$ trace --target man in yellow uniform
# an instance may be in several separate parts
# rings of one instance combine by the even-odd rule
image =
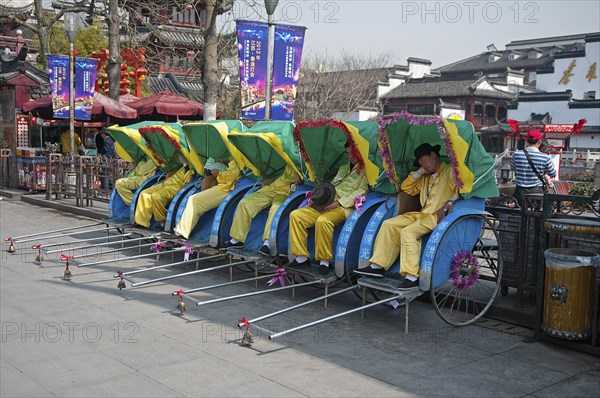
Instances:
[[[310,206],[295,210],[290,215],[289,228],[290,252],[297,257],[286,266],[293,268],[300,268],[310,265],[307,243],[308,233],[308,228],[315,226],[315,259],[320,262],[319,271],[320,275],[327,275],[330,270],[329,266],[333,256],[332,246],[333,242],[333,234],[335,227],[345,222],[353,210],[356,198],[367,193],[368,189],[368,184],[364,169],[358,174],[354,171],[359,163],[351,151],[347,151],[351,162],[340,167],[332,183],[335,187],[335,196],[333,201],[322,209],[318,206],[314,206],[309,202]],[[313,192],[311,201],[316,201],[315,195],[321,187],[317,187]]]
[[[143,159],[138,162],[133,170],[125,177],[118,179],[115,183],[115,187],[125,204],[130,205],[133,197],[134,191],[145,181],[156,173],[157,165],[150,159],[145,160]]]
[[[289,165],[284,168],[283,174],[270,184],[263,187],[257,191],[241,200],[237,208],[230,231],[231,240],[223,243],[222,248],[237,247],[243,247],[253,219],[263,210],[270,207],[262,238],[263,244],[259,251],[262,254],[267,256],[271,254],[270,247],[270,230],[272,222],[279,207],[290,195],[301,181],[299,176]]]
[[[372,256],[369,260],[371,264],[366,268],[355,272],[364,275],[382,277],[385,271],[391,267],[400,254],[400,274],[405,276],[398,289],[411,289],[419,286],[418,279],[420,267],[421,237],[433,231],[441,219],[451,210],[454,203],[458,198],[456,183],[453,177],[451,166],[442,162],[439,153],[440,145],[432,146],[425,142],[414,150],[415,158],[414,166],[420,168],[407,177],[401,184],[401,190],[411,196],[420,195],[421,210],[402,214],[384,221],[378,233],[374,244]]]
[[[211,188],[193,195],[189,198],[183,213],[181,219],[174,230],[176,234],[188,239],[201,216],[206,212],[217,207],[236,186],[240,176],[240,170],[235,160],[231,159],[228,164],[227,169],[221,171],[217,168],[212,168],[211,173],[216,179],[218,184]]]
[[[70,153],[71,149],[70,142],[70,130],[66,130],[61,133],[60,139],[61,143],[61,149],[63,154],[67,154]],[[74,133],[74,153],[76,154],[78,153],[78,149],[81,144],[81,140],[79,135],[76,133]]]
[[[156,221],[163,223],[166,219],[168,205],[175,195],[187,184],[191,181],[194,173],[187,165],[183,165],[178,171],[168,177],[161,183],[153,186],[143,191],[139,196],[134,216],[136,224],[146,227],[150,227],[150,223],[153,216]]]

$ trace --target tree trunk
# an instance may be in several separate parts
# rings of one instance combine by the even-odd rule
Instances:
[[[107,70],[109,85],[109,97],[114,100],[118,101],[119,97],[121,74],[121,67],[122,59],[120,55],[120,40],[119,36],[120,20],[118,13],[118,0],[109,0],[109,17],[107,20],[108,28],[109,50],[110,56],[108,60],[106,70]]]
[[[44,15],[42,0],[35,0],[34,5],[35,14],[37,22],[37,28],[36,33],[38,34],[40,47],[38,50],[37,62],[45,68],[47,68],[47,59],[46,55],[50,52],[49,45],[49,27],[45,18]]]
[[[217,115],[216,110],[219,80],[218,75],[218,39],[216,21],[221,0],[208,0],[206,3],[206,13],[207,17],[206,28],[204,34],[204,42],[202,83],[204,91],[204,111],[203,120],[215,120]]]

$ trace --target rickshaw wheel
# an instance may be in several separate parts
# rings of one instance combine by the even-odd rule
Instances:
[[[456,219],[443,234],[437,247],[431,273],[431,280],[430,295],[436,311],[443,320],[451,325],[460,326],[472,324],[485,314],[494,300],[500,288],[502,273],[502,257],[500,253],[500,241],[498,233],[491,219],[479,214],[467,214]]]

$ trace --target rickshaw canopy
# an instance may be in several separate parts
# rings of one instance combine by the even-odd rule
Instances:
[[[181,127],[180,123],[162,123],[150,122],[150,124],[145,126],[139,127],[138,130],[146,142],[149,149],[160,161],[168,171],[180,168],[183,165],[179,155],[181,155],[187,160],[188,164],[192,167],[199,173],[203,170],[202,163],[198,157],[190,148]]]
[[[157,165],[161,163],[159,159],[150,151],[138,130],[139,127],[155,124],[157,122],[143,122],[125,126],[114,125],[107,128],[107,133],[112,137],[115,142],[115,148],[118,155],[123,159],[129,162],[138,162],[143,159],[147,158],[153,160]]]
[[[294,138],[307,168],[309,180],[318,183],[331,181],[341,166],[349,162],[348,152],[344,146],[348,143],[348,150],[355,154],[359,162],[358,172],[364,169],[369,185],[374,186],[379,174],[379,170],[369,157],[370,146],[368,141],[360,135],[359,128],[350,123],[329,119],[304,121],[297,124],[294,130]]]
[[[448,163],[452,166],[453,175],[460,193],[464,198],[477,197],[482,198],[495,197],[499,195],[494,174],[494,160],[487,152],[476,135],[472,124],[468,121],[445,119],[438,116],[417,116],[406,113],[401,113],[389,116],[385,116],[379,119],[380,130],[378,141],[385,170],[389,179],[398,186],[416,168],[412,165],[415,159],[414,149],[424,143],[441,146],[440,154],[443,161]]]
[[[293,123],[283,121],[279,122],[265,121],[260,121],[244,133],[231,132],[228,136],[230,141],[245,157],[249,162],[248,166],[256,176],[260,176],[264,179],[268,179],[276,177],[282,174],[282,173],[287,164],[297,173],[302,177],[302,173],[299,171],[300,161],[300,156],[293,139],[293,131],[294,127]]]
[[[216,120],[214,121],[204,121],[185,124],[183,127],[183,132],[192,150],[200,162],[201,168],[198,173],[204,174],[204,170],[203,166],[208,158],[224,160],[233,157],[241,170],[247,165],[248,161],[240,151],[229,141],[228,132],[242,132],[247,129],[240,120]]]

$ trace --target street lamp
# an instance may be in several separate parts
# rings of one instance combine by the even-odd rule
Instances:
[[[74,50],[73,45],[75,40],[76,32],[74,14],[71,12],[65,14],[64,19],[65,33],[69,41],[69,76],[70,80],[69,89],[69,112],[70,134],[70,154],[72,158],[74,155],[74,86]]]
[[[267,58],[266,90],[265,97],[265,120],[271,120],[271,105],[272,83],[274,52],[274,43],[275,25],[273,16],[279,0],[265,0],[265,7],[268,17],[268,35]]]

